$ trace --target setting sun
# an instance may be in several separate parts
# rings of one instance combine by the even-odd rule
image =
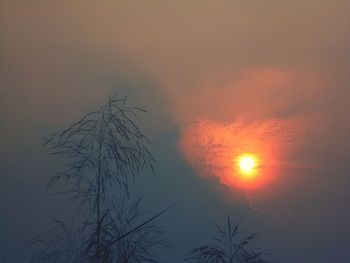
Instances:
[[[242,154],[238,159],[238,166],[241,173],[246,176],[251,176],[255,174],[257,166],[257,159],[254,155],[248,154]]]

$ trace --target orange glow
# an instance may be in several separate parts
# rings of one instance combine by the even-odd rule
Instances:
[[[271,186],[282,180],[285,173],[282,169],[286,169],[286,164],[290,165],[289,157],[293,149],[298,146],[301,136],[301,132],[299,120],[285,120],[274,119],[247,123],[243,122],[222,123],[211,121],[203,121],[197,122],[188,127],[183,131],[180,143],[181,149],[186,159],[196,170],[198,175],[209,177],[214,176],[219,179],[219,183],[244,194],[265,191]]]

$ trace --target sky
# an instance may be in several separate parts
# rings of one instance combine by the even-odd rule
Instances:
[[[147,109],[149,113],[143,115],[139,123],[152,142],[152,152],[156,159],[156,177],[144,172],[134,187],[144,196],[145,206],[155,211],[181,199],[180,204],[160,220],[172,247],[158,251],[163,262],[183,262],[188,250],[206,241],[212,234],[212,222],[223,222],[227,213],[236,221],[242,221],[243,231],[259,233],[257,244],[280,262],[344,263],[349,261],[350,223],[350,209],[347,203],[350,199],[349,155],[350,145],[350,73],[350,2],[343,0],[266,1],[248,0],[218,0],[82,1],[34,1],[0,0],[0,257],[8,253],[10,262],[26,262],[36,250],[27,244],[30,237],[48,228],[48,216],[68,218],[72,211],[66,200],[53,196],[44,189],[48,179],[61,165],[44,151],[40,138],[60,129],[97,107],[116,91],[128,98],[128,103]],[[234,157],[245,151],[257,153],[261,164],[261,177],[252,183],[239,181],[231,166]]]

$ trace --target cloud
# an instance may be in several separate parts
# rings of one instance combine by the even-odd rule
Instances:
[[[329,93],[327,79],[316,75],[298,70],[290,70],[271,67],[257,67],[253,68],[243,69],[238,72],[227,70],[220,73],[216,72],[203,80],[201,86],[188,93],[181,101],[177,101],[176,104],[182,106],[177,108],[178,118],[183,121],[196,119],[207,118],[226,121],[237,120],[256,120],[268,118],[283,118],[311,112],[322,108],[327,101],[327,94]]]
[[[249,122],[241,122],[223,123],[205,120],[199,121],[183,129],[183,131],[180,143],[180,148],[189,164],[195,168],[197,174],[206,177],[217,177],[217,182],[229,188],[235,196],[242,196],[250,202],[255,203],[260,201],[261,195],[266,199],[268,194],[270,198],[277,188],[289,181],[287,176],[293,176],[296,170],[311,165],[299,160],[295,159],[295,154],[301,147],[304,141],[305,131],[305,126],[301,119],[271,119],[261,121]],[[240,172],[235,161],[238,157],[247,153],[255,155],[258,159],[259,163],[257,173],[253,178],[246,179]]]
[[[186,110],[194,115],[184,115],[187,121],[183,123],[182,135],[179,144],[181,151],[190,165],[194,167],[196,174],[207,177],[217,177],[216,181],[210,180],[215,184],[219,183],[229,188],[233,199],[246,200],[254,206],[267,204],[277,197],[282,198],[289,191],[284,191],[288,186],[291,180],[304,180],[308,175],[309,169],[317,165],[307,158],[301,159],[307,143],[313,143],[312,134],[319,128],[324,119],[320,118],[328,104],[327,89],[327,79],[306,72],[290,71],[274,68],[255,68],[242,71],[234,77],[229,78],[220,86],[210,88],[210,83],[196,95],[190,96],[188,106],[192,110]],[[256,179],[247,181],[243,178],[237,170],[235,159],[245,153],[252,153],[258,157],[260,165]]]

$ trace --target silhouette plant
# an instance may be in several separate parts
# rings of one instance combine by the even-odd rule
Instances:
[[[101,253],[100,262],[136,263],[147,262],[157,262],[156,257],[155,248],[166,245],[165,241],[161,238],[162,234],[162,229],[153,220],[166,211],[164,210],[147,220],[145,220],[146,214],[140,211],[141,203],[141,198],[133,202],[125,198],[117,200],[109,212],[106,220],[101,229],[100,237],[101,239]],[[33,238],[32,243],[40,245],[42,249],[33,259],[32,262],[49,263],[63,262],[68,263],[84,263],[93,261],[88,254],[91,249],[94,233],[89,233],[92,229],[85,224],[78,225],[72,224],[67,227],[63,221],[52,218],[53,227],[48,231]]]
[[[31,243],[36,244],[41,246],[41,250],[32,260],[32,262],[38,262],[57,263],[55,262],[78,263],[89,262],[89,257],[85,252],[84,243],[86,238],[84,234],[84,226],[82,225],[75,226],[73,223],[67,227],[63,221],[52,218],[51,219],[53,227],[48,231],[33,238],[32,237]]]
[[[258,249],[249,247],[249,242],[256,238],[256,233],[242,238],[239,229],[239,223],[232,225],[231,221],[229,216],[227,216],[227,221],[226,225],[221,226],[215,224],[216,234],[213,238],[215,245],[203,245],[196,248],[190,251],[189,260],[199,263],[269,263],[264,258],[263,260],[264,253]]]
[[[1,262],[3,263],[6,263],[8,258],[8,255],[6,255],[2,258]]]
[[[150,143],[135,123],[138,119],[138,113],[145,110],[135,107],[127,107],[125,98],[120,98],[118,94],[109,98],[108,102],[96,111],[91,112],[59,133],[54,134],[45,140],[44,146],[48,149],[49,154],[59,156],[65,160],[65,170],[53,176],[49,182],[48,187],[53,187],[59,182],[63,182],[68,189],[59,193],[64,194],[70,194],[74,200],[78,202],[81,211],[85,219],[77,231],[79,235],[66,228],[62,222],[55,220],[55,226],[53,230],[32,240],[37,243],[41,243],[45,248],[41,257],[36,257],[40,262],[63,262],[57,255],[66,257],[63,247],[71,242],[82,239],[77,243],[84,246],[74,251],[80,256],[71,256],[73,262],[87,262],[87,258],[92,262],[100,263],[105,262],[142,262],[137,259],[143,257],[143,262],[153,260],[151,249],[159,243],[157,237],[151,242],[150,235],[156,235],[160,234],[153,221],[165,211],[163,211],[130,230],[133,221],[138,218],[139,202],[129,210],[129,217],[122,219],[122,215],[127,210],[116,209],[115,204],[118,200],[116,190],[129,196],[129,184],[143,168],[149,168],[153,171],[154,158],[148,149]],[[136,247],[131,245],[133,238],[139,235]],[[117,255],[127,255],[125,259],[116,261]],[[47,261],[48,257],[53,261]],[[127,243],[126,247],[121,245]],[[124,200],[124,204],[128,202]]]

